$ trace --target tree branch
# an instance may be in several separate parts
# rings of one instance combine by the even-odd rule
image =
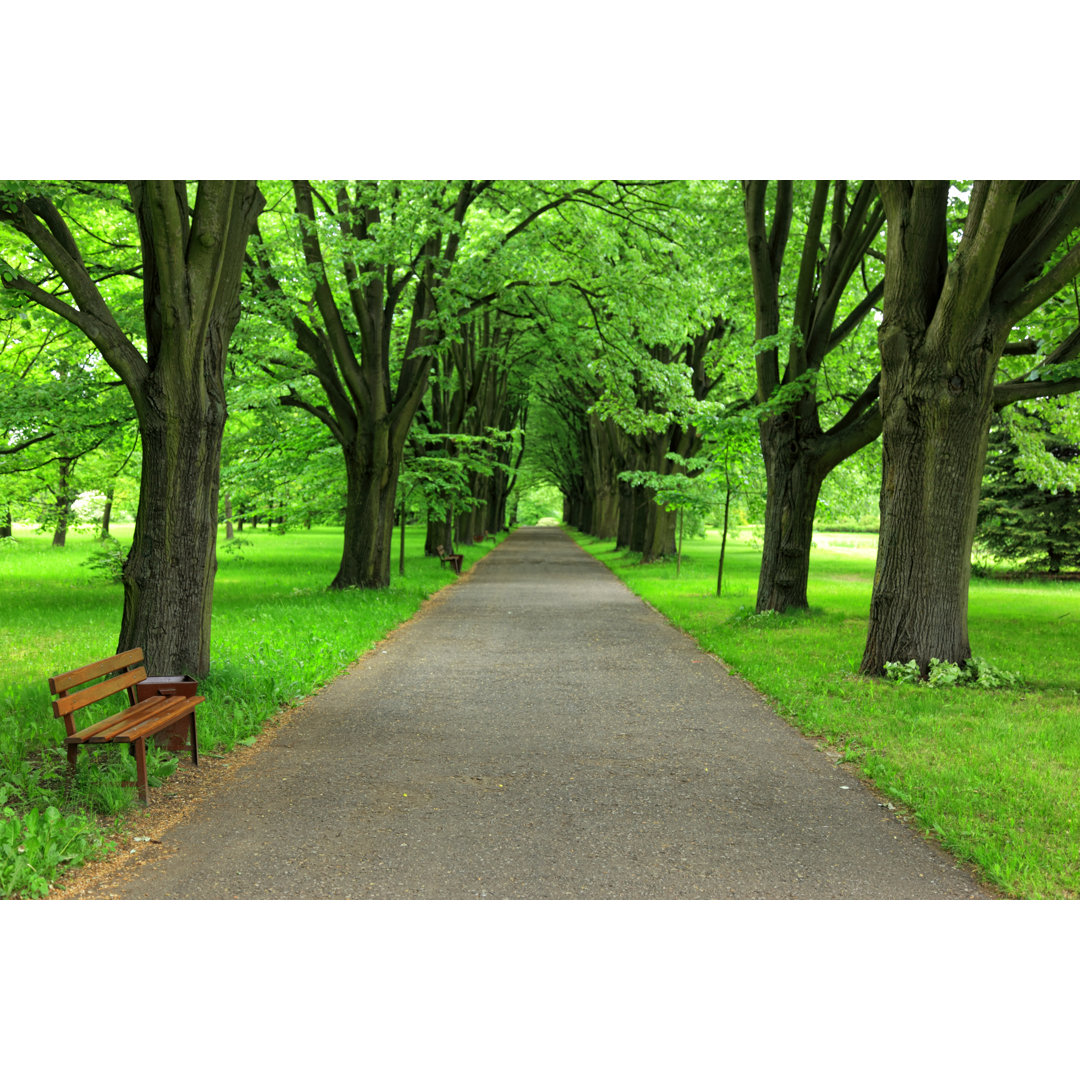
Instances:
[[[824,351],[826,355],[834,349],[854,331],[861,323],[867,314],[881,301],[884,291],[884,279],[874,287],[852,311],[834,330],[829,338]]]
[[[331,412],[324,407],[311,404],[302,397],[290,386],[288,394],[279,396],[279,401],[282,406],[294,407],[306,412],[320,420],[330,431],[335,440],[343,447],[348,446],[344,435]]]
[[[771,234],[767,237],[765,225],[765,199],[768,182],[760,180],[743,181],[747,238],[753,283],[755,308],[755,340],[774,338],[779,328],[779,304],[777,290],[779,266],[774,257],[777,253],[782,258],[790,216],[789,209],[782,231],[779,212],[774,219]],[[767,400],[779,381],[778,348],[774,345],[755,353],[757,396],[760,402]],[[778,193],[778,204],[782,201]]]
[[[1008,325],[1012,326],[1044,303],[1080,273],[1080,244],[1077,244],[1050,270],[1021,293],[1014,300],[1004,311],[1003,318]]]
[[[1055,380],[1030,378],[1034,372],[1047,372],[1080,356],[1080,327],[1076,327],[1046,359],[1046,360],[1026,376],[994,386],[993,398],[995,411],[1017,401],[1043,397],[1053,397],[1065,395],[1080,389],[1080,377]]]
[[[12,446],[6,446],[0,445],[0,454],[14,454],[26,449],[35,444],[55,437],[56,432],[50,432],[46,434],[34,437]]]
[[[856,423],[863,415],[878,399],[880,387],[880,372],[877,372],[862,393],[851,406],[845,415],[824,434],[827,438],[840,433]]]

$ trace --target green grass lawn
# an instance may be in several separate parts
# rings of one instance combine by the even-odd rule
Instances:
[[[876,537],[858,534],[818,536],[811,560],[810,611],[791,615],[753,617],[761,549],[748,544],[728,544],[722,599],[715,598],[719,543],[715,536],[685,544],[680,575],[673,561],[644,567],[606,542],[575,534],[579,544],[614,570],[632,589],[766,694],[780,712],[809,734],[821,737],[859,765],[887,801],[951,852],[972,864],[986,881],[1009,895],[1027,898],[1078,898],[1080,885],[1080,583],[971,581],[969,627],[973,653],[1025,680],[1022,688],[989,690],[902,685],[857,677],[866,633]]]
[[[84,562],[99,546],[89,534],[70,534],[66,548],[52,549],[49,536],[16,529],[16,542],[0,541],[0,895],[40,895],[67,864],[77,864],[101,849],[103,817],[115,817],[133,805],[134,790],[121,784],[135,775],[130,755],[109,747],[93,755],[80,751],[76,783],[64,794],[63,724],[53,716],[47,678],[116,652],[122,607],[122,586],[95,578]],[[215,583],[210,672],[198,689],[208,699],[198,710],[200,753],[220,753],[253,740],[269,718],[328,682],[395,627],[413,615],[425,599],[454,578],[453,572],[423,554],[424,528],[407,528],[405,577],[397,576],[398,532],[395,539],[391,587],[385,590],[327,591],[341,557],[342,530],[321,527],[284,533],[244,530],[242,546],[219,545],[219,567]],[[176,767],[176,757],[148,747],[151,783],[158,783]],[[497,541],[462,547],[465,570]],[[131,526],[113,530],[125,546],[130,540]]]

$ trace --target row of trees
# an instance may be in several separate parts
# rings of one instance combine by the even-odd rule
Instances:
[[[143,644],[153,670],[204,673],[209,665],[210,616],[225,418],[232,411],[224,457],[238,497],[277,459],[281,504],[303,498],[307,515],[343,511],[343,554],[333,588],[389,584],[394,523],[416,491],[432,492],[428,546],[500,527],[523,448],[562,489],[572,522],[653,559],[675,549],[675,515],[696,475],[732,493],[758,461],[765,477],[765,540],[757,610],[806,607],[812,526],[824,478],[882,435],[881,540],[863,672],[878,675],[887,659],[965,661],[971,547],[991,420],[1018,401],[1033,415],[1080,387],[1078,182],[771,181],[650,183],[133,181],[127,183],[0,183],[0,272],[9,309],[2,356],[25,390],[4,405],[5,457],[26,462],[49,445],[70,472],[93,452],[113,469],[137,424],[141,497],[127,564],[120,647]],[[108,491],[107,477],[87,474],[83,486]],[[1032,469],[1054,456],[1031,449]],[[1069,462],[1056,482],[1074,484]]]

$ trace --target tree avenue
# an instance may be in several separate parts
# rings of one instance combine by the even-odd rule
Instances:
[[[118,652],[137,645],[144,647],[149,672],[203,675],[208,672],[221,443],[226,411],[223,372],[230,337],[240,315],[239,290],[245,246],[263,202],[254,181],[197,181],[193,205],[185,181],[128,181],[126,194],[113,188],[87,191],[87,202],[78,188],[6,184],[0,196],[0,221],[26,239],[13,264],[5,258],[4,286],[82,330],[123,383],[135,406],[143,453],[139,503],[133,542],[124,569],[124,601]],[[130,271],[142,279],[142,319],[137,321],[120,301],[107,301],[101,284],[116,273],[115,256],[135,247],[139,264]],[[136,228],[103,245],[94,231],[82,225],[103,200]]]
[[[881,675],[885,662],[917,660],[925,677],[931,658],[962,664],[970,658],[967,618],[971,552],[992,410],[1016,401],[1080,390],[1080,377],[1071,366],[1080,352],[1080,328],[1040,347],[1043,354],[1026,373],[997,382],[1000,362],[1015,328],[1080,274],[1080,245],[1069,236],[1080,223],[1080,181],[976,181],[971,188],[963,221],[951,224],[949,181],[878,181],[888,228],[882,322],[879,328],[883,462],[880,540],[862,674]],[[1022,341],[1015,343],[1019,355],[1026,356]],[[960,237],[950,252],[950,237]]]
[[[330,588],[389,586],[396,517],[427,512],[429,552],[504,526],[513,476],[556,484],[569,523],[651,560],[676,554],[676,514],[730,513],[733,490],[765,487],[764,542],[756,610],[807,608],[810,553],[820,490],[882,434],[878,563],[861,672],[876,677],[888,661],[968,660],[967,587],[988,431],[996,414],[1021,401],[1010,429],[1045,475],[1075,488],[1076,461],[1048,451],[1050,435],[1080,439],[1080,409],[1047,406],[1080,389],[1080,181],[265,181],[0,182],[0,273],[8,316],[0,328],[0,529],[10,527],[9,503],[32,507],[60,539],[80,487],[107,493],[125,469],[140,469],[138,515],[126,563],[119,647],[143,646],[152,673],[207,673],[219,497],[237,520],[327,521],[343,526],[341,561]],[[876,445],[857,462],[861,504],[876,487]]]
[[[515,183],[502,186],[492,181],[382,182],[339,183],[326,193],[310,181],[292,182],[298,230],[286,225],[260,247],[255,289],[270,297],[267,316],[284,321],[292,332],[298,353],[280,348],[266,357],[265,369],[289,385],[281,403],[306,410],[325,424],[344,454],[347,490],[342,563],[331,587],[383,588],[389,584],[396,488],[406,440],[424,396],[433,365],[472,313],[496,299],[533,261],[522,240],[546,214],[575,201],[601,206],[624,196],[611,181],[592,185]],[[299,382],[306,377],[313,392],[303,392]],[[303,265],[294,257],[298,244]],[[398,313],[408,306],[407,321]]]

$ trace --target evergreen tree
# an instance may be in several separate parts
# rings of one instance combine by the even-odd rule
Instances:
[[[1065,566],[1080,567],[1080,497],[1070,490],[1048,490],[1027,477],[1017,462],[1018,448],[1007,427],[998,425],[991,430],[978,517],[978,540],[999,557],[1023,561],[1027,567],[1057,573]],[[1055,435],[1043,424],[1046,450],[1059,461],[1066,463],[1080,459],[1080,447]]]

